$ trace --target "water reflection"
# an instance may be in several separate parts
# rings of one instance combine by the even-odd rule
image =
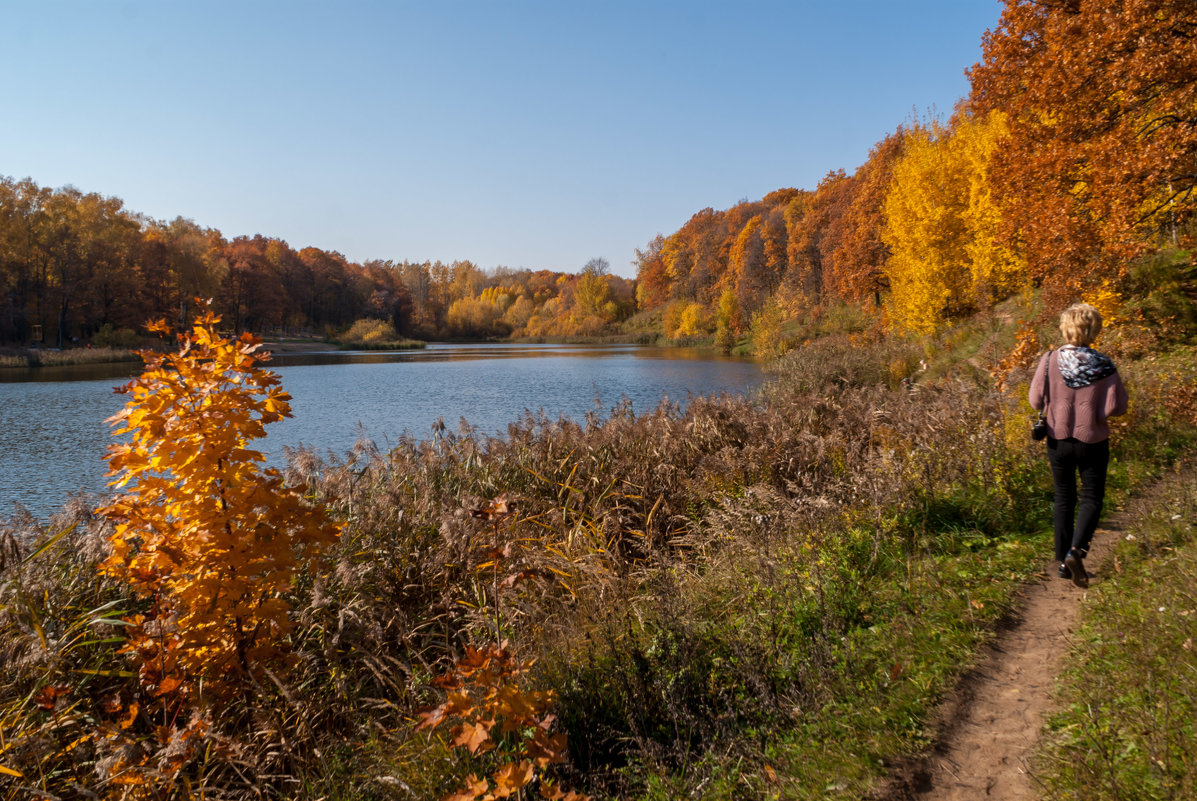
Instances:
[[[434,343],[423,349],[391,352],[363,351],[323,351],[274,354],[272,364],[279,366],[357,363],[362,364],[374,364],[410,362],[465,361],[488,359],[532,358],[562,356],[592,359],[605,359],[617,356],[629,356],[640,359],[653,359],[744,362],[743,358],[724,356],[710,349],[690,348],[663,348],[628,344],[618,345],[504,344],[475,344],[461,345]]]

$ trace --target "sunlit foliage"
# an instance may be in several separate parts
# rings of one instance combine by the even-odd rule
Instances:
[[[995,242],[1001,212],[987,181],[987,164],[1000,143],[1005,125],[1000,113],[983,120],[962,116],[953,129],[935,122],[909,130],[903,156],[894,164],[892,181],[883,206],[885,225],[882,236],[891,252],[885,270],[891,289],[888,309],[892,320],[902,328],[926,333],[932,331],[945,320],[991,302],[1010,293],[1021,283],[1024,272],[1020,257]]]
[[[634,283],[603,271],[601,281],[582,287],[579,307],[568,301],[582,276],[546,270],[483,269],[472,262],[351,261],[337,252],[308,247],[297,250],[281,239],[259,235],[227,238],[219,232],[182,218],[163,223],[126,210],[119,199],[67,188],[52,191],[29,180],[17,182],[0,177],[0,344],[83,345],[105,328],[137,330],[145,319],[164,318],[181,327],[190,319],[192,297],[212,297],[214,310],[233,328],[271,336],[334,337],[357,320],[367,318],[388,322],[399,338],[432,339],[452,337],[561,336],[609,333],[636,308]],[[568,296],[551,309],[544,306],[560,294]]]
[[[984,36],[984,60],[971,71],[972,105],[980,111],[1001,110],[1009,116],[1011,133],[993,165],[997,189],[1008,198],[1006,240],[1023,242],[1034,278],[1073,286],[1123,274],[1129,257],[1160,244],[1183,246],[1194,239],[1190,222],[1197,207],[1197,19],[1191,0],[1112,0],[1105,2],[1006,0],[999,26]]]
[[[338,537],[338,528],[320,507],[308,503],[297,489],[285,485],[277,469],[260,467],[264,457],[247,443],[264,435],[265,426],[289,416],[289,395],[281,389],[278,377],[258,366],[260,343],[249,334],[233,340],[216,333],[220,318],[204,308],[191,330],[180,335],[177,353],[143,352],[147,370],[121,390],[130,396],[126,407],[112,419],[118,435],[128,435],[128,441],[110,447],[109,462],[119,496],[98,512],[113,522],[112,553],[100,570],[125,581],[151,602],[144,613],[131,617],[127,650],[137,659],[142,683],[159,696],[180,689],[224,693],[262,677],[264,667],[285,660],[285,637],[292,628],[286,597],[298,566],[309,562]],[[167,327],[159,322],[152,329],[165,333]]]

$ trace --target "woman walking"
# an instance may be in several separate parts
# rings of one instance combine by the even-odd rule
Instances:
[[[1042,412],[1047,422],[1047,451],[1054,482],[1054,538],[1059,577],[1071,579],[1078,587],[1088,587],[1088,577],[1083,564],[1102,509],[1109,455],[1107,418],[1125,413],[1128,400],[1126,390],[1114,365],[1109,358],[1090,347],[1101,330],[1102,318],[1098,310],[1089,304],[1081,303],[1069,307],[1060,316],[1060,331],[1065,344],[1044,356],[1037,369],[1029,391],[1030,405]],[[1078,473],[1081,485],[1078,504],[1077,479]]]

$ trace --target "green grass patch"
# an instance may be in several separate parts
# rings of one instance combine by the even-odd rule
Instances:
[[[687,581],[685,587],[660,589],[653,612],[638,607],[610,626],[554,677],[562,696],[559,711],[569,733],[574,764],[590,776],[599,797],[655,799],[860,798],[892,759],[919,751],[929,743],[928,718],[962,671],[970,667],[978,646],[1009,611],[1013,591],[1042,559],[1038,547],[1021,537],[975,545],[979,540],[950,533],[922,540],[911,550],[898,539],[858,526],[771,552],[739,553],[734,563]]]

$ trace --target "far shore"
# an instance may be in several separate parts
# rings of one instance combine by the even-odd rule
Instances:
[[[121,348],[102,348],[80,347],[62,349],[50,348],[29,348],[5,347],[0,349],[0,368],[27,369],[31,368],[140,361],[138,354],[132,350]]]
[[[73,347],[69,348],[0,346],[0,368],[22,369],[141,361],[138,352],[132,349],[100,347]],[[295,355],[336,352],[347,350],[408,350],[425,348],[428,343],[416,340],[368,345],[331,342],[323,339],[289,337],[284,339],[262,338],[262,349],[272,354]],[[664,341],[641,333],[590,337],[541,337],[498,340],[508,344],[576,344],[599,345],[624,344],[650,344],[698,347],[711,346],[710,338]],[[493,342],[497,340],[463,340],[461,342]]]
[[[262,349],[272,353],[287,354],[296,354],[338,351],[338,346],[321,339],[295,339],[273,340],[263,339]]]
[[[141,361],[136,350],[121,348],[93,347],[74,347],[61,349],[49,347],[0,347],[0,368],[25,369],[79,365],[130,362]],[[319,339],[288,339],[279,340],[263,339],[262,349],[273,354],[298,354],[336,352],[347,347]],[[410,349],[416,347],[424,347],[425,343],[405,343],[395,349]]]

